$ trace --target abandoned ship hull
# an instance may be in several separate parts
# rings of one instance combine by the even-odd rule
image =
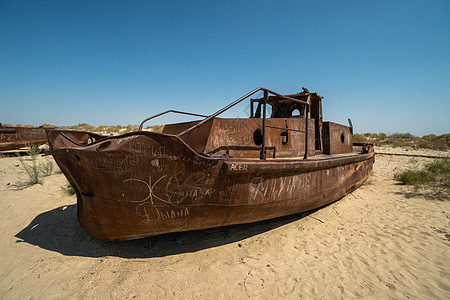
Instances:
[[[138,132],[101,139],[88,145],[81,145],[69,137],[69,132],[52,131],[49,136],[52,147],[51,154],[76,191],[79,222],[86,231],[98,238],[105,240],[126,240],[172,232],[178,232],[254,222],[311,210],[337,200],[361,185],[370,175],[374,161],[373,150],[363,154],[334,155],[309,159],[269,159],[262,161],[255,159],[216,157],[206,157],[198,154],[180,138],[174,135],[145,132]]]
[[[46,128],[38,127],[14,127],[2,126],[0,123],[0,151],[12,150],[21,148],[30,145],[39,145],[47,143],[48,141],[47,139]]]

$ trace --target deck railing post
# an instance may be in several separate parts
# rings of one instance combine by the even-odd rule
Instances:
[[[267,90],[264,90],[264,94],[263,111],[262,130],[262,147],[260,157],[260,159],[266,160],[266,107],[268,100],[268,95],[269,95]]]
[[[305,150],[304,159],[307,159],[308,149],[308,119],[310,108],[310,94],[308,94],[307,101],[308,104],[306,105],[305,110]]]

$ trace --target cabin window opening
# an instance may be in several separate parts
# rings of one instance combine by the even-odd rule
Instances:
[[[266,119],[269,118],[273,117],[272,116],[272,112],[273,110],[272,105],[266,104]]]
[[[288,133],[289,132],[285,131],[280,134],[281,140],[282,145],[286,145],[288,142]]]
[[[344,143],[345,139],[344,133],[341,133],[341,137],[339,138],[341,138],[341,142]]]
[[[300,111],[298,109],[294,109],[292,112],[291,116],[294,117],[300,117]]]
[[[255,110],[253,116],[252,114],[251,118],[262,118],[263,116],[263,108],[264,104],[262,103],[258,103],[258,105]],[[266,104],[266,118],[273,118],[274,109],[273,109],[272,105],[268,104]]]
[[[256,145],[259,146],[261,145],[263,140],[263,136],[261,131],[260,129],[256,129],[253,134],[253,140]]]

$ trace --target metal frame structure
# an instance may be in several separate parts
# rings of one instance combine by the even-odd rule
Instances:
[[[175,136],[180,137],[197,128],[238,104],[252,95],[260,91],[264,91],[262,126],[262,134],[263,138],[261,146],[260,160],[266,160],[266,128],[272,128],[287,131],[289,130],[303,132],[298,130],[266,125],[266,108],[269,97],[269,93],[283,99],[289,100],[306,105],[305,118],[305,150],[304,159],[307,159],[308,139],[308,118],[310,110],[310,92],[304,93],[307,97],[307,101],[304,101],[289,97],[280,94],[265,88],[260,87],[255,89],[223,108],[211,115],[207,116],[175,110],[169,110],[159,114],[149,117],[142,121],[139,127],[139,131],[141,131],[145,122],[160,116],[171,112],[176,113],[194,116],[205,117],[205,118],[196,124],[180,133]],[[253,112],[253,108],[251,104],[251,109]]]

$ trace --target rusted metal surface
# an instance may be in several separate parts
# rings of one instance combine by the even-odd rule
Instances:
[[[314,209],[337,200],[362,184],[369,177],[374,160],[373,146],[364,145],[365,153],[355,153],[342,146],[336,155],[323,155],[321,148],[322,142],[314,142],[323,135],[315,133],[322,128],[321,109],[311,114],[315,99],[322,99],[307,92],[285,96],[267,90],[265,99],[252,99],[253,103],[264,105],[278,105],[279,111],[276,117],[264,119],[266,114],[257,116],[257,108],[248,119],[220,119],[216,113],[200,121],[166,125],[162,133],[140,131],[112,137],[104,137],[90,133],[53,130],[49,132],[50,152],[76,191],[78,216],[81,225],[92,235],[105,240],[126,240],[165,233],[193,230],[258,221]],[[293,107],[302,109],[297,117],[291,116]],[[237,100],[243,101],[249,94]],[[334,137],[328,137],[333,145]]]
[[[30,144],[35,145],[39,145],[47,143],[47,139],[46,128],[40,127],[14,127],[2,126],[0,123],[0,151],[10,150],[17,149],[24,147]]]
[[[353,144],[352,139],[352,128],[347,126],[342,125],[330,122],[323,122],[323,153],[332,155],[342,153],[348,153],[352,151]]]
[[[262,130],[263,126],[261,119],[254,118],[248,119],[216,119],[213,122],[206,146],[203,152],[210,155],[223,155],[228,153],[231,157],[242,158],[260,158],[260,153],[262,144],[256,143],[254,137],[259,130],[263,136]],[[305,150],[305,124],[303,120],[286,118],[274,118],[266,120],[266,130],[265,149],[267,158],[303,157]],[[309,120],[309,140],[308,147],[309,155],[314,155],[315,151],[314,146],[314,135],[313,120]],[[283,137],[286,137],[287,142],[283,144]],[[287,131],[286,128],[292,130]]]

